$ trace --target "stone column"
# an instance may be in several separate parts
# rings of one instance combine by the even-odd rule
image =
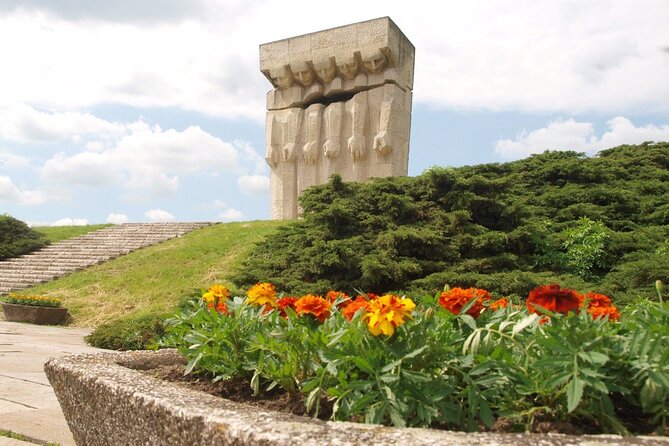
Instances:
[[[267,97],[266,142],[266,159],[271,169],[271,219],[293,219],[299,216],[298,196],[307,188],[327,182],[331,174],[340,174],[345,181],[365,181],[370,178],[407,175],[415,48],[389,17],[352,24],[260,45],[260,68],[273,86]]]

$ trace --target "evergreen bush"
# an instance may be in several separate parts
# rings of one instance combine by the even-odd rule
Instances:
[[[232,279],[242,286],[269,280],[285,293],[322,293],[329,289],[343,290],[432,292],[447,283],[452,286],[481,287],[503,294],[523,295],[537,285],[549,282],[610,293],[617,301],[651,291],[655,280],[669,281],[666,244],[669,237],[669,143],[646,143],[606,149],[592,158],[576,152],[545,152],[519,161],[452,168],[433,167],[418,177],[377,179],[364,184],[344,182],[335,175],[327,184],[309,189],[301,198],[304,218],[281,229],[256,247]]]
[[[45,236],[32,229],[25,223],[6,214],[0,214],[0,260],[17,257],[48,245],[48,241]]]

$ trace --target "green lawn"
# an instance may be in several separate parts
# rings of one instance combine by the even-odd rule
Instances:
[[[214,225],[166,242],[136,251],[130,254],[24,291],[60,298],[73,316],[72,325],[94,327],[120,317],[164,313],[172,310],[182,298],[215,282],[229,283],[225,280],[234,267],[238,265],[255,243],[285,223],[276,221],[257,221]]]
[[[33,229],[45,235],[50,242],[53,243],[78,236],[110,226],[110,224],[98,224],[94,225],[74,226],[35,227]]]

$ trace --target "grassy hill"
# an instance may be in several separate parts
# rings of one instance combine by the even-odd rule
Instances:
[[[33,227],[34,230],[44,235],[50,243],[54,243],[63,240],[71,238],[101,229],[112,225],[109,224],[96,224],[94,225],[61,226],[41,226]]]
[[[220,224],[201,229],[161,244],[146,248],[48,283],[25,290],[25,293],[35,293],[60,298],[71,313],[73,326],[95,327],[110,321],[126,317],[138,318],[168,312],[175,308],[183,299],[215,282],[228,283],[227,278],[231,270],[236,267],[256,243],[285,223],[267,221]]]

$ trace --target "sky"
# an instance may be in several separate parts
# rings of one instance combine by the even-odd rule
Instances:
[[[271,86],[258,69],[258,47],[261,43],[389,15],[416,47],[416,53],[409,175],[418,175],[431,166],[455,166],[510,161],[548,150],[574,150],[592,155],[616,145],[669,140],[669,0],[488,0],[452,1],[341,0],[326,4],[312,2],[251,0],[1,0],[0,5],[0,214],[6,213],[34,225],[52,225],[164,221],[243,221],[269,218],[269,169],[264,160],[265,95]]]

